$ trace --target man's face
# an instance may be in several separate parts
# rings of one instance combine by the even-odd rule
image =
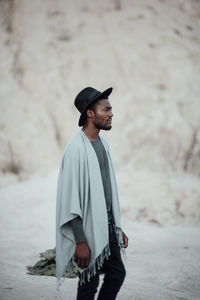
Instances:
[[[96,128],[104,130],[110,130],[112,127],[112,116],[113,118],[112,108],[108,99],[100,99],[95,106],[94,113],[93,124],[94,124]]]

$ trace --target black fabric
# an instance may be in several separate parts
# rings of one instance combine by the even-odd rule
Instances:
[[[111,225],[109,225],[109,242],[111,254],[108,259],[105,260],[101,270],[98,271],[96,275],[91,278],[90,281],[86,281],[86,283],[80,286],[80,279],[78,283],[77,300],[93,300],[95,297],[99,283],[100,272],[104,273],[103,283],[100,289],[97,300],[112,300],[116,299],[118,293],[123,283],[126,273],[121,257],[120,250],[115,233]]]

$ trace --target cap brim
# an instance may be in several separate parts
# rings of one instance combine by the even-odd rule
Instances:
[[[99,99],[108,98],[108,97],[111,93],[113,89],[112,87],[109,88],[105,90],[105,91],[101,93],[102,94],[98,96]]]
[[[97,95],[98,96],[94,98],[88,105],[88,106],[93,102],[98,99],[105,99],[103,98],[107,99],[112,92],[113,88],[111,87],[107,89],[101,93]],[[78,125],[81,126],[83,126],[85,122],[86,115],[85,113],[87,109],[87,106],[83,112],[82,112],[80,116]]]

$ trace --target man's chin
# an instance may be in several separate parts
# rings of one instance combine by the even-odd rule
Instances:
[[[111,130],[112,126],[107,126],[105,127],[104,127],[101,129],[107,131]]]
[[[95,124],[94,122],[95,127],[98,129],[108,131],[112,128],[112,125],[103,126],[99,124]]]

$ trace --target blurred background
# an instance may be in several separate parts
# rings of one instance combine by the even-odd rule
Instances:
[[[81,89],[89,85],[101,91],[112,86],[113,92],[110,97],[114,114],[112,131],[101,133],[108,140],[114,162],[119,189],[122,215],[131,221],[148,222],[161,226],[165,224],[187,224],[200,226],[200,42],[200,0],[112,0],[108,1],[70,0],[44,0],[0,0],[0,7],[0,86],[0,186],[9,190],[9,186],[24,181],[47,176],[59,167],[64,148],[70,137],[80,130],[78,126],[79,113],[74,106],[74,98]],[[57,170],[49,183],[56,190]]]

